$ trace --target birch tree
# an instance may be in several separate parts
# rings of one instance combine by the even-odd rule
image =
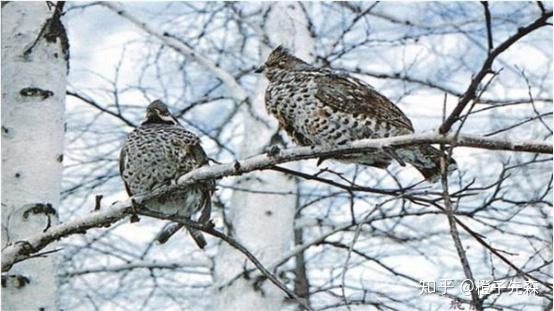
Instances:
[[[64,3],[54,5],[43,2],[2,2],[2,9],[2,215],[2,248],[24,241],[27,236],[43,232],[58,224],[57,212],[60,202],[64,132],[64,111],[66,80],[68,65],[68,41],[60,19]],[[58,310],[57,249],[56,243],[52,243],[31,259],[14,265],[7,274],[2,274],[2,307],[7,310]]]
[[[256,189],[260,193],[246,192],[234,192],[229,210],[226,214],[231,225],[233,235],[252,251],[265,264],[271,266],[293,243],[293,223],[297,201],[293,195],[276,196],[270,193],[276,191],[282,193],[296,193],[298,189],[295,179],[275,172],[264,172],[239,179],[236,184],[248,189]],[[221,245],[215,264],[215,273],[216,286],[222,287],[216,299],[215,309],[242,310],[279,310],[283,307],[284,293],[272,284],[259,278],[252,280],[246,275],[237,279],[242,273],[245,267],[252,267],[246,263],[243,255],[228,246]],[[263,57],[267,56],[273,47],[280,45],[286,46],[308,60],[313,60],[313,43],[306,28],[307,23],[298,3],[270,3],[261,9],[268,12],[265,24],[257,26],[267,34],[271,45],[261,47]],[[263,148],[268,149],[276,145],[282,147],[282,138],[272,139],[279,135],[277,131],[276,122],[268,117],[265,107],[265,90],[268,82],[260,77],[254,95],[251,107],[244,107],[243,140],[240,155],[244,158],[263,152]]]

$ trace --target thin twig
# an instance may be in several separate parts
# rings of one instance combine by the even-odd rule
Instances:
[[[483,4],[484,10],[487,33],[488,52],[490,55],[490,53],[493,49],[493,40],[492,31],[491,20],[491,16],[489,8],[488,3],[487,1],[481,1],[482,6]]]
[[[93,100],[75,92],[68,91],[67,90],[66,95],[74,97],[92,106],[101,111],[117,118],[123,122],[127,125],[131,127],[136,127],[136,124],[126,118],[122,115],[116,112],[114,112],[108,109],[103,107],[99,104],[97,103]]]
[[[103,197],[103,195],[96,195],[95,198],[95,204],[94,211],[99,211],[101,207],[101,201]]]
[[[445,161],[443,160],[441,164],[442,169],[441,180],[443,192],[443,198],[445,205],[445,209],[450,229],[450,234],[454,242],[466,279],[471,280],[471,284],[476,284],[469,262],[461,241],[454,217],[454,213],[450,196],[448,190],[448,184]],[[477,290],[477,286],[474,286],[471,290],[471,294],[473,306],[476,310],[482,310],[482,305]]]

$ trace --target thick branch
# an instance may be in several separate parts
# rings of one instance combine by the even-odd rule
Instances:
[[[2,272],[9,271],[13,264],[26,259],[33,254],[39,251],[51,243],[64,237],[79,233],[84,234],[89,228],[103,227],[107,227],[126,216],[131,207],[131,200],[115,204],[113,207],[104,211],[94,212],[85,216],[65,223],[50,227],[46,232],[31,236],[23,241],[17,241],[12,244],[8,244],[2,251]]]
[[[529,25],[518,29],[517,33],[510,37],[505,41],[499,45],[493,50],[489,51],[489,53],[479,72],[475,75],[463,96],[459,101],[457,105],[452,112],[444,122],[439,129],[439,133],[443,134],[448,132],[453,124],[457,121],[459,116],[470,101],[475,98],[478,87],[483,79],[492,69],[492,65],[495,59],[517,41],[533,31],[542,27],[548,25],[547,20],[553,15],[552,11],[549,11],[540,16],[539,18]]]
[[[312,158],[329,157],[354,153],[379,150],[385,147],[392,148],[405,147],[411,145],[437,143],[496,150],[518,151],[551,154],[553,149],[551,144],[529,141],[510,141],[466,135],[454,135],[442,136],[431,133],[425,134],[406,135],[380,139],[368,139],[355,141],[350,144],[339,147],[303,147],[286,149],[278,151],[276,155],[261,154],[242,160],[230,163],[201,167],[190,172],[179,178],[177,185],[157,190],[148,194],[131,198],[139,204],[164,192],[174,191],[177,187],[194,183],[201,180],[218,179],[223,177],[240,175],[257,170],[270,169],[277,164]],[[84,233],[91,228],[108,226],[127,215],[131,207],[131,199],[114,204],[110,209],[98,212],[94,212],[84,217],[66,223],[51,227],[48,231],[30,237],[24,241],[19,241],[9,245],[2,250],[2,271],[8,271],[13,264],[22,260],[39,251],[52,242],[66,236],[79,233]]]

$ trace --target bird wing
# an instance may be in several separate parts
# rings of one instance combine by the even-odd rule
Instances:
[[[120,152],[119,163],[119,168],[120,176],[124,177],[123,176],[124,170],[125,170],[125,166],[127,159],[126,146],[124,145],[121,150]],[[122,178],[127,193],[130,197],[132,195],[128,184],[127,183],[124,178]]]
[[[200,144],[200,141],[198,137],[192,133],[182,128],[179,128],[179,132],[177,136],[173,141],[172,139],[172,144],[178,147],[185,156],[193,162],[193,167],[186,170],[188,171],[180,172],[183,174],[195,168],[209,164],[209,158]],[[214,181],[210,181],[206,183],[209,185],[210,191],[210,195],[215,185]]]
[[[315,80],[317,87],[316,98],[326,105],[340,111],[352,114],[362,114],[376,119],[380,122],[385,122],[396,128],[404,128],[413,131],[413,127],[411,122],[403,112],[387,98],[376,91],[372,87],[356,78],[343,74],[327,72],[326,74],[320,75]]]
[[[194,168],[196,168],[205,165],[209,165],[209,159],[203,148],[201,146],[198,137],[184,129],[179,132],[178,139],[172,141],[173,144],[179,147],[186,156],[192,159],[194,163]],[[211,197],[215,189],[215,182],[212,180],[201,183],[206,186],[203,194],[201,214],[198,221],[202,223],[209,221],[211,213]],[[192,235],[193,231],[189,230]],[[195,238],[195,241],[199,242]]]
[[[201,146],[199,138],[197,136],[183,128],[179,127],[173,131],[174,135],[172,136],[171,143],[180,150],[181,154],[190,160],[192,160],[194,164],[194,168],[199,167],[208,163],[208,158],[205,152]]]
[[[208,157],[204,150],[200,145],[199,142],[198,143],[193,145],[189,147],[189,151],[191,152],[191,155],[194,159],[198,166],[202,166],[208,164]]]
[[[197,143],[193,145],[189,146],[188,150],[195,161],[196,162],[196,166],[194,167],[201,167],[199,166],[209,165],[209,159],[203,148],[201,146],[199,141],[197,141]],[[209,194],[208,201],[215,188],[215,181],[211,180],[205,183],[207,184],[209,190],[208,191]]]

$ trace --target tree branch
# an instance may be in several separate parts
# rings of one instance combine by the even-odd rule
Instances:
[[[491,16],[489,8],[488,3],[487,1],[481,1],[482,6],[483,4],[486,25],[487,35],[488,50],[490,54],[490,52],[493,48],[493,40],[492,31],[491,20]]]
[[[452,112],[440,127],[438,132],[441,134],[447,133],[450,129],[453,123],[457,121],[459,116],[470,101],[475,98],[477,89],[483,79],[492,69],[492,65],[495,59],[517,41],[533,31],[542,27],[548,25],[547,20],[554,14],[551,10],[541,15],[539,18],[529,25],[525,27],[519,28],[517,32],[502,43],[489,53],[479,72],[475,75],[463,96],[459,101],[457,105]]]
[[[60,278],[69,278],[88,274],[101,273],[114,273],[131,270],[140,269],[165,269],[174,270],[178,272],[182,272],[200,274],[210,274],[209,270],[211,269],[211,261],[201,262],[195,261],[194,264],[185,264],[181,261],[162,262],[152,261],[153,262],[140,261],[134,262],[115,265],[114,264],[103,266],[87,268],[80,270],[76,270],[68,271],[58,275]]]
[[[467,279],[471,280],[472,284],[476,284],[471,268],[470,264],[463,246],[456,223],[454,216],[454,212],[451,199],[448,190],[448,184],[447,175],[445,169],[444,161],[442,161],[442,168],[441,181],[443,192],[443,199],[445,206],[445,213],[448,219],[450,230],[450,234],[452,238],[466,278]],[[482,310],[483,308],[476,286],[470,290],[473,307],[477,310]]]
[[[84,234],[87,230],[92,228],[107,227],[125,217],[131,209],[131,199],[127,201],[115,204],[112,208],[104,211],[94,212],[86,216],[61,224],[51,227],[45,232],[31,236],[22,241],[16,241],[6,246],[2,251],[2,272],[6,272],[10,270],[13,264],[24,260],[60,238],[69,236],[75,234]]]
[[[135,128],[137,125],[119,113],[118,112],[114,112],[108,109],[103,107],[97,103],[93,100],[75,92],[67,91],[66,90],[66,95],[74,97],[94,107],[102,112],[106,113],[118,119],[127,125],[131,127]]]
[[[437,143],[494,150],[529,152],[548,154],[553,152],[553,146],[547,143],[530,141],[510,141],[467,135],[453,135],[441,136],[433,133],[423,134],[406,135],[379,139],[369,139],[359,140],[340,147],[302,147],[279,150],[276,155],[261,154],[242,160],[229,163],[200,167],[180,177],[176,185],[165,188],[160,188],[148,194],[133,197],[126,201],[115,203],[110,209],[93,213],[75,220],[49,228],[46,232],[32,236],[23,241],[16,241],[5,247],[2,251],[2,271],[8,271],[13,264],[25,259],[30,255],[39,251],[52,242],[66,236],[79,233],[85,233],[88,229],[107,226],[126,216],[131,208],[132,202],[140,203],[164,193],[172,191],[180,187],[204,180],[218,179],[223,177],[240,175],[257,170],[273,169],[276,164],[322,157],[330,157],[347,154],[379,150],[386,148],[398,148],[412,145]]]

